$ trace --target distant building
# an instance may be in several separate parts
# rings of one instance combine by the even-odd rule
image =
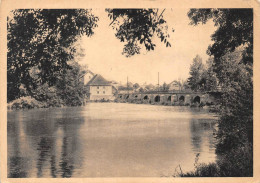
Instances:
[[[112,81],[110,82],[113,87],[117,90],[118,90],[119,84],[119,83],[115,81]]]
[[[134,89],[133,89],[122,88],[118,90],[118,93],[121,94],[128,94],[129,93],[130,94],[135,92]]]
[[[114,96],[113,95],[113,88],[112,84],[101,76],[102,75],[96,74],[98,75],[95,75],[90,79],[86,85],[87,89],[87,99],[91,100],[89,101],[109,100],[113,100]]]
[[[177,81],[171,81],[173,82],[169,83],[169,91],[177,91],[181,90],[181,89]]]

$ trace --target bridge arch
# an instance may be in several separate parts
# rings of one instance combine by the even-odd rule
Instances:
[[[180,103],[181,102],[184,102],[185,100],[185,96],[183,95],[182,94],[179,98]]]
[[[150,99],[149,98],[148,95],[145,95],[143,99],[146,100]]]
[[[168,96],[167,99],[167,101],[171,101],[171,96]]]
[[[156,102],[160,102],[160,97],[161,96],[157,95],[154,100]]]
[[[193,103],[200,103],[201,101],[201,100],[200,96],[195,96],[193,100]]]

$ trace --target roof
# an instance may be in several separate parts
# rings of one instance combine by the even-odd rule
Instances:
[[[109,86],[111,85],[110,82],[103,78],[101,75],[97,74],[85,85],[92,86]]]
[[[178,82],[175,80],[171,82],[170,81],[169,85],[177,85],[178,87]]]

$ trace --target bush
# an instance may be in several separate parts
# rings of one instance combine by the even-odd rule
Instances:
[[[195,171],[186,173],[184,174],[179,175],[179,176],[184,177],[217,177],[219,176],[218,172],[219,174],[219,169],[216,163],[211,163],[207,165],[205,164],[200,164],[197,166]]]
[[[195,170],[190,172],[184,173],[180,173],[176,176],[185,177],[249,177],[253,176],[253,159],[252,146],[248,144],[249,145],[239,147],[235,149],[232,149],[229,153],[221,154],[223,155],[218,155],[218,159],[216,163],[204,164],[200,164],[195,166]],[[195,164],[197,164],[196,162],[195,160]]]
[[[25,97],[22,97],[13,101],[9,103],[8,104],[8,109],[23,109],[40,108],[46,107],[48,106],[44,103],[40,102],[33,98],[29,96]]]

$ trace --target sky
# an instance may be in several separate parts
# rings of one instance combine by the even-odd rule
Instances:
[[[91,37],[83,36],[79,43],[84,50],[85,57],[81,59],[80,64],[85,65],[93,72],[101,75],[108,80],[113,80],[125,84],[128,76],[129,82],[142,84],[147,83],[158,84],[158,71],[159,73],[159,81],[161,85],[163,82],[169,83],[174,80],[185,79],[189,78],[189,69],[193,59],[197,54],[201,56],[204,64],[209,57],[206,53],[208,46],[213,43],[210,39],[216,28],[211,20],[206,24],[197,26],[189,25],[190,20],[187,15],[188,9],[167,9],[164,13],[164,18],[167,22],[169,29],[170,37],[169,41],[173,47],[167,47],[157,38],[154,39],[156,46],[154,51],[147,51],[144,49],[141,50],[141,54],[126,58],[122,53],[124,43],[120,42],[115,36],[115,32],[109,24],[111,22],[104,9],[96,9],[92,12],[99,17],[98,27],[94,29],[94,35]],[[176,31],[171,32],[172,28]]]

